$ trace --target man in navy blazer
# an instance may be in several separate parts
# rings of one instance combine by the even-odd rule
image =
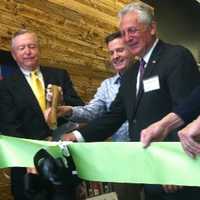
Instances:
[[[117,96],[111,106],[110,111],[105,114],[100,118],[91,122],[86,126],[70,134],[64,136],[64,140],[85,141],[101,141],[111,136],[121,125],[127,119],[129,123],[129,133],[132,141],[138,141],[140,138],[140,131],[152,123],[169,113],[176,106],[199,84],[200,78],[197,65],[191,53],[185,47],[168,44],[158,39],[156,22],[154,16],[153,9],[147,5],[141,2],[133,2],[121,10],[119,14],[120,28],[124,41],[133,55],[138,57],[138,62],[129,68],[123,76],[121,86]],[[195,194],[200,195],[200,190],[188,187],[146,185],[144,186],[145,200],[170,200],[197,199]],[[177,139],[177,135],[172,133],[165,139],[172,141]]]
[[[0,108],[1,112],[0,121],[0,132],[5,135],[33,139],[39,139],[44,140],[51,135],[51,131],[48,126],[44,118],[43,112],[31,87],[31,72],[36,71],[44,90],[50,84],[54,84],[60,86],[63,92],[63,99],[66,104],[74,106],[77,105],[84,105],[83,101],[78,96],[74,89],[68,73],[64,70],[44,67],[40,66],[39,61],[39,43],[36,34],[30,31],[22,29],[13,36],[11,44],[12,55],[18,65],[18,68],[14,74],[1,81],[0,86]],[[24,193],[24,175],[26,172],[26,168],[12,168],[11,173],[11,182],[12,190],[15,200],[25,200],[27,199]]]

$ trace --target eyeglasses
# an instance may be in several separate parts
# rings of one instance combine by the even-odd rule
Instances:
[[[130,27],[126,30],[123,30],[121,33],[123,38],[124,37],[125,37],[126,34],[131,35],[135,35],[143,30],[144,29],[139,28],[141,29],[134,27]]]

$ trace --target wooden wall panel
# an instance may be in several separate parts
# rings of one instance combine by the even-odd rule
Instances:
[[[21,28],[27,28],[36,32],[39,36],[41,48],[41,64],[51,66],[67,69],[70,74],[76,90],[85,101],[88,102],[95,92],[101,81],[112,74],[112,70],[108,67],[107,54],[106,48],[104,43],[104,39],[107,34],[117,29],[117,19],[116,15],[118,11],[128,0],[0,0],[0,49],[5,50],[10,50],[10,38],[14,32]],[[8,180],[3,180],[0,186],[0,198],[7,200],[11,199],[8,188],[9,186]],[[2,169],[0,175],[2,174]]]
[[[106,46],[105,48],[104,39],[107,34],[117,29],[117,19],[116,15],[119,10],[129,0],[47,0],[0,0],[0,49],[9,50],[10,46],[10,39],[12,34],[17,30],[24,27],[35,31],[39,36],[41,44],[41,63],[44,65],[53,66],[68,69],[76,89],[86,102],[89,100],[95,92],[101,81],[112,74],[112,70],[108,67]]]

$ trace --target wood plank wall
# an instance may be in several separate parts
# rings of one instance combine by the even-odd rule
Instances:
[[[9,50],[9,46],[11,35],[17,30],[24,27],[32,30],[38,33],[41,43],[41,63],[44,65],[66,68],[70,74],[76,88],[81,97],[87,102],[95,92],[101,81],[113,73],[109,66],[106,48],[104,43],[104,39],[107,34],[117,29],[117,13],[124,4],[130,2],[130,0],[0,0],[0,49],[5,50]]]
[[[41,43],[41,64],[49,66],[53,66],[67,69],[70,74],[76,88],[81,97],[86,101],[90,99],[96,90],[102,80],[111,75],[112,71],[108,68],[107,54],[104,42],[104,37],[109,33],[117,29],[117,21],[116,14],[118,11],[128,0],[0,0],[0,50],[10,50],[10,38],[14,32],[21,28],[27,28],[36,32],[39,36]],[[0,172],[1,181],[0,188],[0,199],[8,200],[12,199],[9,193],[9,183],[2,170]]]

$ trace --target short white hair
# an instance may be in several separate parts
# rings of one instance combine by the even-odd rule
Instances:
[[[27,29],[21,29],[19,30],[12,35],[11,42],[11,46],[13,49],[13,46],[15,38],[21,35],[28,34],[26,33],[33,34],[36,38],[37,42],[38,42],[38,38],[35,32],[32,31]]]
[[[119,11],[118,16],[120,20],[121,20],[123,16],[131,12],[137,12],[139,14],[139,18],[140,22],[150,25],[154,19],[154,9],[152,7],[145,3],[140,1],[136,1],[138,2],[134,2],[127,5],[123,8],[121,9],[123,10]]]

